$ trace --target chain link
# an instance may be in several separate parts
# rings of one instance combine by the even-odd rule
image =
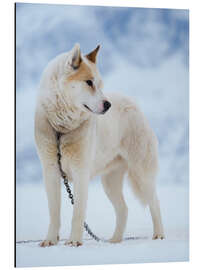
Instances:
[[[71,191],[66,173],[63,171],[61,163],[61,156],[60,145],[60,141],[61,133],[57,132],[56,136],[57,142],[57,148],[58,152],[57,154],[58,160],[58,164],[61,176],[63,178],[63,182],[66,188],[66,190],[69,196],[72,205],[74,204],[74,200],[73,195]],[[100,238],[93,233],[89,226],[85,221],[84,223],[84,227],[87,233],[96,241],[108,242],[107,240]]]

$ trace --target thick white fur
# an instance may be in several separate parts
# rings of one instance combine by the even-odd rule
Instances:
[[[152,217],[154,230],[153,239],[164,237],[159,204],[156,192],[155,183],[158,167],[157,139],[144,116],[136,104],[128,98],[114,93],[105,97],[101,91],[102,81],[95,64],[80,54],[79,45],[75,45],[72,51],[60,55],[49,63],[42,76],[37,104],[35,120],[35,137],[39,156],[42,164],[44,181],[47,193],[50,217],[50,223],[46,239],[40,245],[47,246],[56,244],[59,238],[60,218],[60,203],[61,199],[60,188],[61,181],[57,161],[56,131],[63,133],[61,140],[62,166],[74,186],[74,205],[70,238],[66,243],[76,246],[82,244],[83,226],[85,218],[89,180],[97,175],[101,175],[103,187],[115,210],[116,216],[116,226],[114,234],[110,240],[112,242],[121,242],[126,225],[128,210],[122,193],[123,179],[127,172],[133,191],[143,204],[149,205]],[[95,87],[95,92],[91,94],[84,81],[74,80],[67,82],[67,78],[78,71],[71,67],[73,56],[81,57],[83,62],[90,68]],[[98,115],[102,100],[110,100],[112,107],[103,115]],[[89,112],[84,106],[85,102],[94,112]]]

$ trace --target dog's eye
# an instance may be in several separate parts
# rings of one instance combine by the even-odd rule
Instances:
[[[86,80],[86,82],[91,88],[93,85],[93,84],[92,80]]]

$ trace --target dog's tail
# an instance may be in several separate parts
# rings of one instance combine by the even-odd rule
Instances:
[[[144,206],[148,205],[149,202],[153,195],[155,191],[155,179],[154,177],[148,178],[143,174],[139,174],[134,170],[129,170],[128,173],[128,178],[129,182],[134,194],[135,194],[136,198],[138,198],[142,205]]]
[[[143,205],[147,204],[154,194],[155,190],[155,180],[157,175],[158,167],[158,144],[157,139],[144,116],[137,108],[133,108],[128,111],[126,117],[127,121],[126,126],[127,131],[123,139],[122,144],[124,148],[124,154],[126,158],[128,166],[128,176],[130,184],[134,193],[139,199]]]

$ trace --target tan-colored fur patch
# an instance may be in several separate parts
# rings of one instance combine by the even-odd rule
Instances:
[[[91,68],[83,61],[82,61],[79,68],[78,69],[76,73],[68,77],[67,81],[69,82],[72,81],[82,81],[93,80],[94,77],[92,71],[90,70],[95,68],[91,62],[90,65],[92,65]],[[87,89],[93,94],[96,90],[94,83],[92,87],[87,87]]]
[[[69,76],[67,79],[69,82],[74,80],[75,81],[84,81],[93,79],[93,75],[91,71],[90,67],[88,67],[88,65],[83,61],[82,61],[78,69],[74,74]]]

